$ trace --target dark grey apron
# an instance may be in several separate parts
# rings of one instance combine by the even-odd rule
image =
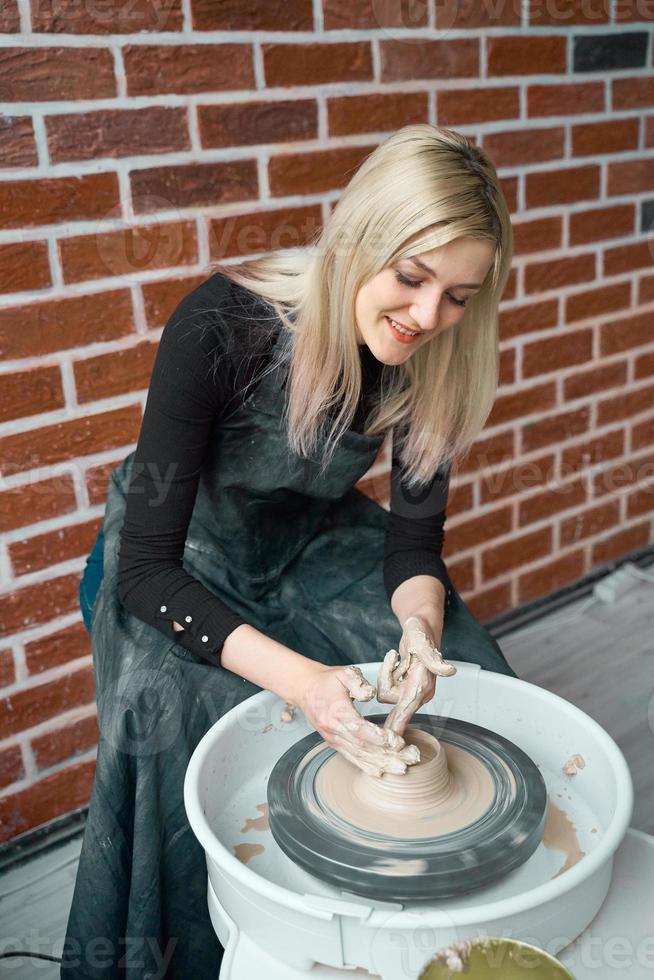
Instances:
[[[185,818],[182,783],[190,756],[203,735],[220,716],[260,688],[224,668],[212,666],[126,610],[117,598],[116,577],[119,540],[134,452],[111,472],[104,521],[104,577],[93,609],[92,640],[100,734],[95,778],[67,932],[61,976],[67,979],[112,977],[217,980],[222,952],[208,915],[206,859]],[[281,418],[287,367],[279,366],[266,375],[240,408],[218,423],[202,474],[184,551],[184,567],[258,629],[310,658],[332,665],[380,660],[400,640],[401,628],[390,606],[383,582],[383,550],[387,511],[353,487],[372,465],[383,438],[346,431],[325,474],[319,475],[319,463],[300,458],[288,449]],[[494,639],[473,617],[454,589],[444,619],[442,655],[515,676]]]

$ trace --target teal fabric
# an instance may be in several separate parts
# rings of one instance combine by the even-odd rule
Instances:
[[[79,585],[79,599],[83,620],[88,632],[91,633],[92,613],[96,597],[102,581],[103,573],[104,531],[100,528],[91,552],[87,558],[85,568]]]
[[[97,552],[88,602],[92,605],[91,631],[100,734],[95,778],[67,930],[61,975],[64,980],[107,980],[112,977],[217,980],[223,950],[210,923],[206,898],[207,879],[204,852],[190,830],[183,806],[183,781],[188,761],[199,740],[218,718],[260,688],[224,668],[211,665],[127,611],[117,598],[116,579],[119,538],[134,453],[111,472],[103,527],[101,583],[94,601],[91,593],[97,581]],[[353,487],[372,465],[383,439],[349,431],[343,434],[327,473],[319,475],[319,464],[297,457],[287,446],[282,421],[286,369],[282,364],[268,374],[239,409],[219,424],[201,478],[184,554],[184,567],[255,627],[310,658],[332,665],[380,660],[401,638],[401,628],[391,609],[383,582],[383,546],[388,512]],[[492,635],[477,622],[455,590],[444,620],[442,650],[445,657],[480,664],[483,668],[515,676]]]

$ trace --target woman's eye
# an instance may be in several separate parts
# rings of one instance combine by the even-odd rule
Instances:
[[[396,272],[396,278],[401,284],[406,285],[412,288],[416,288],[420,286],[422,282],[412,280],[403,275],[401,272]]]
[[[419,281],[412,280],[403,275],[401,272],[397,271],[396,276],[397,280],[402,284],[414,288],[419,287],[422,283]],[[450,294],[448,293],[448,297],[453,304],[460,307],[465,307],[467,302],[466,300],[459,300]]]

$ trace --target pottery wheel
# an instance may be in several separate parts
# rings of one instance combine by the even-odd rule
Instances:
[[[420,747],[421,761],[401,775],[368,776],[341,756],[315,732],[298,741],[279,758],[270,775],[267,792],[271,833],[285,854],[303,869],[343,890],[383,900],[432,899],[454,897],[492,883],[526,862],[543,838],[547,791],[541,773],[528,755],[508,739],[467,721],[416,713],[405,733],[406,742]],[[384,723],[385,714],[367,715],[369,721]]]

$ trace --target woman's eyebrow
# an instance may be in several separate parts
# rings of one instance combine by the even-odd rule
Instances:
[[[423,270],[428,275],[434,278],[438,278],[436,274],[432,269],[419,259],[414,257],[410,257],[409,260]],[[469,288],[474,289],[481,288],[482,283],[464,283],[451,288]]]

